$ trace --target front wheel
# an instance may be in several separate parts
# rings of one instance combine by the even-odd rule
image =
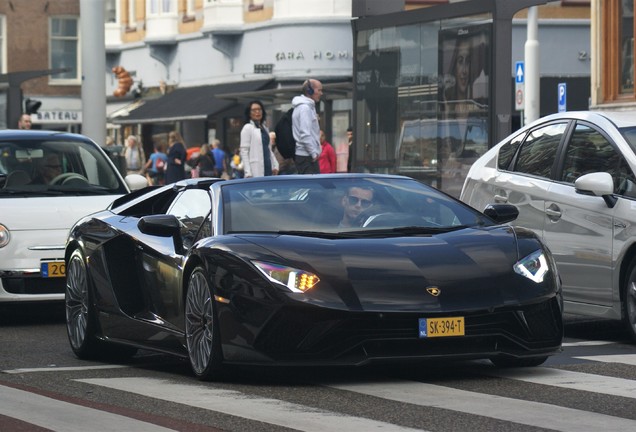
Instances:
[[[79,249],[73,252],[67,266],[67,278],[65,294],[65,304],[67,332],[70,344],[73,351],[78,358],[85,359],[91,359],[99,356],[99,342],[95,336],[95,332],[96,324],[93,309],[90,303],[88,287],[87,272],[84,257]]]
[[[81,250],[77,249],[72,253],[67,266],[67,279],[65,293],[65,309],[67,333],[71,347],[76,356],[81,359],[94,359],[99,360],[103,359],[124,360],[134,355],[138,350],[133,347],[109,345],[97,337],[98,327],[96,312],[91,300],[91,294],[89,288],[88,274],[84,257]]]
[[[636,258],[630,264],[628,272],[628,276],[624,283],[622,295],[623,321],[630,337],[636,342]]]
[[[220,376],[222,367],[222,355],[219,330],[213,295],[205,272],[202,267],[196,267],[189,278],[185,306],[185,323],[187,350],[192,370],[197,378],[201,380],[211,380]]]

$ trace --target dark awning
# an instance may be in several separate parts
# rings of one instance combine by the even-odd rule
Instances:
[[[123,115],[111,117],[110,122],[117,124],[129,124],[152,123],[171,122],[185,120],[204,120],[210,116],[232,107],[237,103],[231,100],[217,98],[217,95],[236,92],[247,92],[261,90],[269,85],[274,80],[253,81],[178,88],[167,94],[156,99],[148,100],[136,108]]]
[[[232,100],[238,103],[245,103],[255,99],[260,100],[267,105],[276,105],[289,104],[293,98],[301,93],[301,84],[291,85],[283,85],[279,84],[276,88],[266,88],[261,90],[244,92],[236,91],[225,93],[218,93],[218,97],[223,99]],[[338,82],[326,82],[322,81],[324,92],[322,100],[352,99],[353,86],[350,81]]]

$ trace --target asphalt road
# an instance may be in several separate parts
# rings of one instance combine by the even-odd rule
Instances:
[[[59,304],[21,307],[2,305],[0,311],[0,431],[106,431],[110,430],[143,431],[179,430],[184,431],[274,431],[295,430],[318,431],[422,430],[437,431],[524,431],[557,430],[565,431],[636,430],[636,345],[629,342],[619,323],[566,316],[566,338],[563,352],[537,368],[498,370],[488,362],[421,363],[399,367],[347,368],[307,368],[237,369],[223,382],[201,383],[193,378],[186,362],[147,352],[140,352],[129,364],[117,365],[81,361],[72,354],[66,337],[63,308]]]

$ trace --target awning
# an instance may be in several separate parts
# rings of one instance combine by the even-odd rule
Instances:
[[[204,120],[210,116],[232,107],[237,103],[231,100],[218,98],[217,95],[233,92],[248,92],[261,90],[269,85],[274,80],[261,80],[257,81],[240,82],[202,86],[178,88],[167,94],[156,99],[146,100],[138,107],[129,111],[127,115],[119,115],[110,119],[113,124],[134,124],[171,122],[185,120]]]
[[[237,103],[246,103],[257,98],[267,105],[278,105],[289,104],[293,98],[301,93],[301,84],[296,85],[280,85],[275,88],[244,92],[236,91],[225,93],[220,93],[216,96],[223,99],[235,101]],[[322,82],[324,91],[323,100],[352,99],[353,85],[349,80],[342,82]]]

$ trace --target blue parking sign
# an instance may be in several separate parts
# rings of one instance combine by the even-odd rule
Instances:
[[[567,109],[567,88],[566,83],[559,83],[558,86],[558,112],[565,112]]]

